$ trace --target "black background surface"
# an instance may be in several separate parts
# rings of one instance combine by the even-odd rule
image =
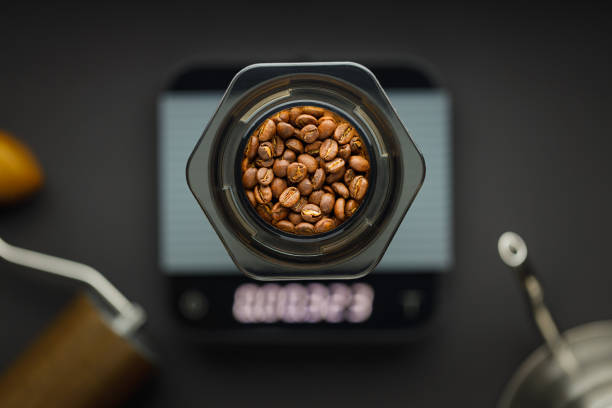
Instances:
[[[540,341],[528,319],[516,283],[496,257],[496,237],[508,228],[521,233],[528,242],[533,263],[545,286],[547,298],[562,328],[612,316],[612,276],[609,266],[612,195],[610,187],[612,122],[611,40],[608,11],[582,2],[571,6],[522,4],[469,6],[461,2],[416,4],[379,2],[341,5],[288,2],[245,9],[235,2],[159,5],[148,3],[132,5],[101,2],[94,5],[34,4],[0,6],[0,126],[20,136],[38,155],[49,177],[43,193],[28,206],[0,213],[0,236],[12,243],[88,263],[104,272],[119,288],[149,311],[148,332],[159,355],[161,371],[157,379],[131,401],[130,406],[343,406],[492,407],[513,370]],[[186,62],[275,61],[305,57],[323,60],[400,61],[416,56],[430,63],[453,97],[456,269],[443,280],[437,312],[427,339],[400,347],[220,347],[200,346],[183,341],[166,305],[167,294],[156,264],[156,96],[172,73]],[[0,367],[5,367],[71,296],[73,289],[22,278],[23,270],[2,264],[0,278]]]

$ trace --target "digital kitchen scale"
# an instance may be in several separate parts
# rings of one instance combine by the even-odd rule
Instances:
[[[171,80],[158,98],[159,269],[167,277],[171,306],[184,326],[202,334],[202,339],[262,340],[298,338],[302,340],[332,338],[344,339],[393,338],[419,329],[432,313],[438,276],[453,268],[452,159],[451,116],[450,96],[428,74],[412,66],[375,66],[366,64],[374,73],[389,96],[392,104],[427,162],[427,174],[422,188],[375,271],[363,279],[342,281],[259,282],[242,275],[231,259],[188,188],[185,178],[185,169],[188,157],[221,99],[223,91],[242,66],[197,66],[184,71]],[[349,330],[352,336],[344,336]]]

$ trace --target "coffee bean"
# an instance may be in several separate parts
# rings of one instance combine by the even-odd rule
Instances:
[[[251,136],[247,145],[246,151],[246,155],[249,160],[253,160],[257,155],[258,152],[259,142],[258,138],[255,136]]]
[[[328,138],[322,143],[319,154],[322,159],[326,161],[330,161],[334,159],[338,153],[338,143],[334,140]]]
[[[296,125],[300,127],[301,128],[306,126],[307,125],[313,124],[317,123],[317,120],[314,116],[306,114],[300,114],[296,119]]]
[[[303,113],[306,114],[313,116],[317,118],[321,117],[324,113],[324,109],[319,107],[311,106],[305,106],[303,109]]]
[[[299,190],[295,187],[289,187],[283,191],[279,197],[279,202],[285,207],[291,207],[295,205],[299,201],[300,197]]]
[[[294,151],[287,149],[286,149],[283,154],[282,159],[286,160],[290,163],[296,160],[296,154]]]
[[[289,121],[293,124],[294,124],[295,126],[297,117],[301,115],[302,113],[302,108],[296,107],[292,108],[291,108],[289,112]]]
[[[317,168],[314,173],[312,177],[312,181],[313,187],[315,190],[322,188],[325,181],[325,171],[321,168]]]
[[[270,186],[272,191],[273,195],[274,198],[278,199],[284,190],[287,189],[287,183],[285,179],[283,178],[275,177]]]
[[[346,202],[346,203],[344,211],[346,219],[352,216],[357,210],[359,206],[358,202],[352,199],[351,199]]]
[[[344,144],[349,143],[352,138],[357,135],[354,129],[350,124],[346,123],[342,123],[334,130],[334,138],[340,145]]]
[[[278,136],[280,136],[282,139],[286,139],[290,137],[294,134],[295,129],[294,128],[291,124],[284,122],[280,122],[276,125],[277,129],[276,132]]]
[[[242,180],[243,186],[248,189],[250,189],[254,187],[257,183],[257,175],[258,171],[256,168],[252,167],[248,169],[243,173]]]
[[[334,206],[334,214],[337,219],[341,221],[344,221],[345,217],[345,198],[338,198],[335,203]]]
[[[289,122],[290,118],[289,110],[284,110],[280,112],[279,113],[279,117],[281,121],[285,122]]]
[[[285,149],[285,145],[283,139],[278,136],[275,136],[273,140],[274,140],[274,157],[278,157],[282,155]]]
[[[288,167],[290,163],[287,160],[283,159],[276,159],[274,162],[273,167],[274,175],[277,177],[286,177],[287,166]]]
[[[249,201],[252,206],[256,206],[257,204],[254,194],[252,190],[247,190],[246,193],[247,197]]]
[[[301,222],[295,226],[295,229],[296,233],[304,235],[310,235],[315,233],[315,229],[313,225],[309,223],[305,222]]]
[[[295,232],[295,228],[294,224],[287,220],[280,220],[274,225],[278,228],[286,232],[293,233]]]
[[[290,212],[288,216],[289,221],[296,225],[302,222],[304,222],[300,213]]]
[[[335,158],[335,159],[331,161],[326,164],[325,169],[327,173],[333,173],[341,171],[344,167],[345,166],[345,162],[343,159],[339,158]]]
[[[331,218],[325,217],[324,217],[315,224],[314,228],[316,233],[322,233],[327,232],[336,227],[335,223]]]
[[[241,170],[243,174],[249,167],[252,167],[252,165],[250,161],[246,156],[241,163]]]
[[[355,171],[352,169],[350,168],[346,170],[346,171],[343,178],[344,178],[345,185],[349,185],[356,175]]]
[[[300,154],[304,152],[304,148],[302,142],[299,140],[294,138],[290,138],[292,139],[288,139],[285,143],[286,148],[291,150],[298,154]]]
[[[276,222],[284,219],[288,216],[289,212],[289,210],[281,205],[278,201],[277,203],[276,203],[272,206],[271,210],[271,214],[273,222]]]
[[[318,163],[314,157],[308,154],[302,154],[297,157],[297,161],[305,165],[308,172],[309,173],[314,173],[318,167]]]
[[[267,186],[271,184],[274,179],[274,174],[272,169],[268,168],[260,168],[257,172],[257,181],[263,186]]]
[[[311,193],[308,199],[308,201],[309,203],[319,205],[322,197],[325,192],[322,190],[316,190]]]
[[[349,191],[347,187],[342,183],[338,182],[334,182],[333,184],[332,182],[332,189],[339,195],[345,199],[349,198]]]
[[[329,185],[325,185],[323,188],[323,191],[330,194],[335,197],[335,193],[331,187]]]
[[[306,204],[307,206],[307,199],[304,197],[300,197],[300,198],[297,203],[293,206],[292,205],[291,210],[297,213],[301,213],[301,211]]]
[[[357,154],[358,154],[364,151],[364,147],[363,143],[359,137],[353,137],[349,143],[350,147],[352,153]]]
[[[319,206],[318,206],[314,204],[305,204],[301,211],[302,218],[307,222],[315,222],[319,220],[322,216],[322,212]]]
[[[310,124],[305,126],[301,129],[301,139],[306,143],[312,143],[317,140],[319,136],[319,132],[317,128],[314,124]]]
[[[367,191],[368,187],[368,183],[367,179],[363,176],[360,175],[355,177],[352,181],[349,186],[350,196],[355,199],[359,201],[363,199]]]
[[[349,159],[349,166],[355,170],[361,172],[365,172],[369,170],[370,168],[370,164],[368,160],[361,156],[351,156]]]
[[[274,147],[272,143],[268,142],[264,142],[259,145],[258,151],[258,155],[262,160],[266,161],[273,157],[274,155]]]
[[[268,205],[264,204],[261,204],[256,206],[256,210],[259,215],[266,221],[268,222],[272,222],[271,209],[272,208]]]
[[[276,124],[270,119],[268,119],[260,126],[258,134],[258,138],[260,142],[263,142],[271,140],[275,135],[276,133]]]
[[[264,186],[258,185],[253,189],[256,202],[260,204],[265,204],[271,202],[271,201],[273,197],[271,189],[269,186]]]
[[[255,161],[255,165],[259,167],[272,167],[272,166],[274,162],[274,158],[270,158],[269,160],[264,160],[260,158],[257,158]]]
[[[307,196],[311,194],[313,190],[313,186],[311,181],[308,178],[304,178],[298,185],[297,187],[300,192],[301,196]]]
[[[316,141],[314,142],[306,145],[305,148],[305,152],[310,155],[315,156],[319,154],[322,143],[321,141]]]
[[[298,183],[305,178],[307,174],[307,168],[303,163],[295,162],[289,165],[287,169],[287,179],[291,182]]]
[[[319,205],[321,209],[321,210],[324,214],[328,214],[332,212],[335,201],[334,195],[329,193],[325,193],[321,198],[320,204]]]
[[[352,153],[349,145],[347,144],[343,145],[339,148],[338,156],[346,161],[347,160],[350,158],[351,154]]]
[[[345,167],[342,167],[339,171],[330,174],[326,176],[325,182],[328,184],[332,184],[340,180],[342,180],[345,173]]]
[[[328,117],[324,117],[319,120],[318,131],[319,129],[319,138],[322,139],[328,138],[333,135],[334,132],[337,126],[336,122],[333,119]]]

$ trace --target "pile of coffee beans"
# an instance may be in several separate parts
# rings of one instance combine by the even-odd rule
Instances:
[[[327,232],[339,226],[354,214],[366,195],[369,184],[370,163],[366,147],[361,137],[353,126],[334,112],[316,106],[300,106],[278,112],[266,119],[248,140],[242,163],[242,182],[248,199],[262,219],[285,232],[302,235],[309,235]]]

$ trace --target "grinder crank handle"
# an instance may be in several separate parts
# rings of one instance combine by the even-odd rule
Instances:
[[[87,295],[79,295],[7,369],[0,377],[0,407],[6,408],[93,407],[110,407],[119,404],[148,377],[153,367],[151,354],[133,338],[146,319],[142,309],[129,301],[99,272],[86,265],[12,246],[0,239],[0,256],[9,262],[84,283],[90,287],[113,311],[112,315],[98,306]]]

